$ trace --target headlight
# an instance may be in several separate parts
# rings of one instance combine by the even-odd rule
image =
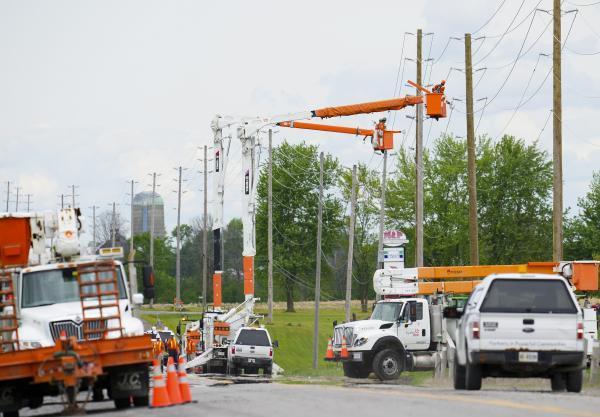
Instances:
[[[20,340],[19,343],[23,349],[30,349],[41,348],[42,346],[42,344],[40,342],[36,341],[28,341]]]
[[[368,340],[368,339],[369,338],[363,337],[358,339],[354,342],[354,346],[356,347],[364,345]]]

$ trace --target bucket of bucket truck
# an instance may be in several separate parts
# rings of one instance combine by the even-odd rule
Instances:
[[[373,279],[373,285],[376,294],[382,296],[412,296],[418,294],[419,290],[418,279],[418,268],[401,268],[397,269],[380,269],[375,271]]]

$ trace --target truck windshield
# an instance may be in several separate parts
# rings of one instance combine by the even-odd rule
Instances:
[[[403,303],[401,302],[383,302],[381,303],[377,303],[371,317],[372,320],[392,321],[396,321],[398,319]]]
[[[74,302],[80,301],[79,289],[74,268],[65,268],[31,272],[23,274],[22,287],[21,308],[27,308],[36,307],[61,303]],[[119,292],[119,299],[127,298],[120,268],[117,268]]]
[[[533,313],[576,314],[577,308],[565,284],[560,280],[528,279],[496,279],[492,283],[484,299],[480,309],[481,312],[515,313]]]
[[[265,331],[259,330],[241,330],[239,335],[235,343],[237,345],[265,346],[270,346],[269,340],[267,335]]]

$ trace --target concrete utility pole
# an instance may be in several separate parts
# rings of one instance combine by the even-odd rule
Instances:
[[[176,240],[176,300],[178,303],[181,299],[181,283],[180,250],[181,246],[180,225],[181,204],[182,184],[182,168],[181,165],[178,169],[178,196],[177,217]]]
[[[6,204],[6,212],[9,212],[9,208],[10,194],[10,181],[7,181],[7,187]]]
[[[476,171],[476,154],[475,133],[473,100],[473,75],[471,45],[471,34],[467,33],[465,36],[465,60],[466,94],[466,111],[467,133],[468,186],[469,204],[469,229],[470,261],[471,265],[479,265],[478,227],[477,198]]]
[[[273,229],[273,221],[272,198],[272,159],[273,155],[272,150],[272,129],[269,129],[268,158],[268,322],[269,324],[273,323]]]
[[[380,212],[379,225],[378,257],[378,269],[383,268],[383,236],[384,232],[385,210],[386,187],[387,175],[387,159],[388,155],[386,149],[383,152],[383,168],[381,190]]]
[[[415,262],[417,267],[423,266],[423,213],[424,209],[423,160],[423,104],[417,104],[415,108],[416,114],[416,137],[415,156],[416,178],[416,183],[415,220]],[[417,84],[422,85],[422,38],[423,36],[422,29],[418,29],[417,34],[417,58],[416,62],[417,74]],[[415,95],[422,96],[422,92],[418,88]]]
[[[321,271],[321,260],[322,256],[321,245],[322,225],[323,203],[323,181],[324,159],[324,155],[321,151],[320,156],[319,192],[317,230],[317,249],[316,266],[315,289],[315,304],[314,325],[313,348],[313,369],[318,369],[318,340],[319,318],[320,289]]]
[[[561,66],[562,62],[561,51],[561,0],[554,0],[553,3],[553,110],[553,261],[561,261],[563,257],[563,186],[562,163],[562,99],[561,76]]]
[[[203,166],[204,182],[203,186],[204,198],[203,229],[203,247],[202,251],[203,263],[202,289],[203,305],[203,311],[206,311],[207,307],[208,264],[208,251],[207,247],[208,243],[208,233],[207,229],[208,225],[207,219],[208,213],[208,195],[207,191],[208,171],[208,164],[207,147],[205,144],[204,149],[204,161]]]
[[[111,239],[112,243],[111,247],[115,247],[116,245],[116,204],[114,201],[112,204],[112,208],[111,229]]]
[[[349,220],[349,232],[348,255],[347,263],[346,286],[345,311],[345,321],[349,323],[351,315],[351,305],[352,283],[353,257],[353,246],[354,242],[355,220],[356,194],[357,170],[357,166],[353,165],[352,171],[351,194],[350,219]]]
[[[131,179],[131,184],[130,207],[130,222],[131,232],[129,252],[129,261],[128,268],[130,284],[130,289],[132,295],[138,292],[137,285],[137,272],[134,261],[135,261],[134,233],[134,188],[135,180]]]
[[[19,210],[19,198],[21,187],[16,186],[16,194],[15,207],[15,211],[18,212]]]
[[[94,205],[90,208],[92,208],[92,218],[93,224],[92,237],[93,253],[95,253],[97,247],[96,230],[96,208],[100,208],[99,207]]]
[[[150,236],[150,249],[149,260],[150,266],[154,267],[154,243],[155,221],[155,208],[156,182],[156,178],[157,174],[155,172],[151,174],[153,179],[152,184],[151,212]],[[152,306],[152,300],[151,303]]]

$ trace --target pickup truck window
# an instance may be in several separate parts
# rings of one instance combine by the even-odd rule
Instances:
[[[263,346],[270,346],[269,340],[267,335],[265,331],[259,330],[241,330],[239,335],[235,343],[237,345]]]
[[[77,278],[74,273],[75,269],[71,268],[57,269],[24,273],[22,281],[22,308],[29,308],[68,302],[79,302],[80,298]],[[117,268],[119,288],[119,298],[122,299],[126,298],[126,294],[120,269],[121,268]]]
[[[372,314],[371,318],[372,320],[393,321],[397,320],[401,311],[403,303],[401,302],[385,302],[381,303],[377,303]]]
[[[492,283],[481,305],[480,312],[515,313],[543,313],[566,314],[577,314],[577,308],[574,303],[565,284],[559,280],[529,279],[496,279]]]

